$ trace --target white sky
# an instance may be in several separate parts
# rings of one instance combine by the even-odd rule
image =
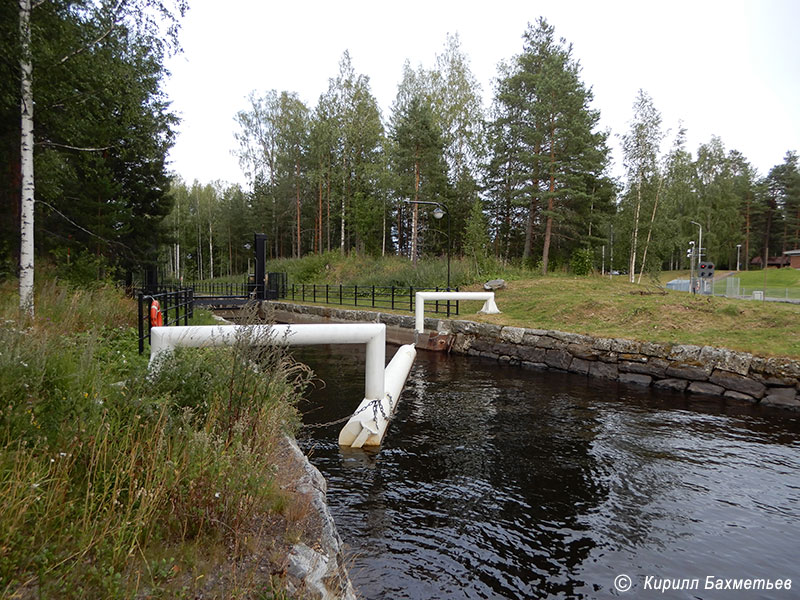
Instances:
[[[434,67],[435,55],[443,50],[447,33],[458,33],[476,79],[480,82],[485,106],[490,104],[497,63],[520,53],[526,25],[544,15],[558,36],[573,44],[574,54],[583,67],[583,82],[594,89],[594,107],[601,111],[601,127],[618,136],[626,132],[638,88],[646,90],[662,115],[664,127],[675,129],[681,119],[688,132],[688,149],[695,155],[698,145],[718,134],[727,149],[738,149],[763,174],[782,161],[787,150],[800,150],[800,0],[675,0],[660,2],[649,0],[562,0],[558,2],[445,0],[275,2],[267,0],[192,0],[180,35],[184,53],[168,62],[172,77],[165,88],[182,120],[170,167],[187,181],[246,183],[234,154],[234,114],[247,107],[247,94],[272,89],[296,92],[311,109],[337,72],[342,53],[349,49],[355,70],[370,77],[372,90],[387,120],[406,58],[413,66]],[[615,175],[621,175],[621,155],[616,137],[611,140]]]

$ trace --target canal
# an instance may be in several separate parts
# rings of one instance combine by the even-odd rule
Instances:
[[[607,598],[611,596],[682,598],[723,598],[726,592],[703,590],[707,578],[795,579],[792,591],[743,592],[742,598],[797,598],[800,507],[800,416],[603,381],[569,374],[526,370],[472,357],[420,351],[381,449],[369,451],[342,449],[336,444],[340,425],[306,428],[297,435],[302,448],[328,481],[328,502],[343,541],[350,547],[350,576],[361,597],[368,599],[487,598]],[[311,366],[321,381],[300,407],[306,425],[325,423],[350,414],[363,397],[363,352],[352,346],[298,348],[294,355]],[[664,593],[651,588],[663,579],[699,581],[699,588]],[[624,594],[624,577],[629,576],[633,589]]]

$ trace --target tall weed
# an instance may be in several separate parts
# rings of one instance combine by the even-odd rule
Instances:
[[[308,381],[307,369],[295,364],[280,346],[253,348],[252,339],[242,338],[235,348],[179,351],[165,360],[156,376],[149,375],[146,361],[136,352],[135,305],[110,288],[79,290],[49,281],[37,285],[37,319],[20,321],[8,284],[0,287],[0,440],[0,597],[127,598],[146,590],[167,589],[172,572],[163,573],[153,557],[164,555],[164,547],[190,541],[200,547],[229,544],[243,536],[254,518],[285,507],[284,495],[275,482],[274,452],[277,439],[298,422],[294,402]]]

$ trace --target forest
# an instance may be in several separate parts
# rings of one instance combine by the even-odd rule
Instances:
[[[187,182],[169,171],[167,155],[179,123],[163,91],[165,57],[179,50],[177,32],[186,3],[133,0],[127,2],[43,0],[31,4],[29,42],[19,35],[19,8],[4,2],[1,24],[0,162],[6,174],[0,181],[0,277],[19,273],[25,163],[20,141],[20,85],[26,61],[32,66],[32,91],[36,109],[33,131],[35,254],[101,277],[129,278],[147,266],[158,265],[163,277],[190,280],[246,273],[254,231],[268,234],[270,259],[328,252],[359,255],[442,256],[446,253],[478,261],[486,257],[546,274],[580,264],[596,270],[636,273],[688,267],[687,248],[702,227],[704,257],[721,268],[750,267],[800,245],[800,166],[796,152],[787,151],[784,161],[762,176],[742,153],[715,136],[695,149],[686,148],[686,130],[667,130],[654,99],[643,89],[632,100],[628,131],[601,131],[592,93],[570,44],[542,17],[523,30],[520,52],[499,64],[490,97],[485,99],[457,35],[448,35],[430,67],[405,65],[389,115],[383,115],[366,75],[357,73],[347,50],[314,107],[304,103],[295,92],[270,89],[258,80],[235,117],[236,154],[249,185],[232,185],[221,181]],[[614,134],[622,139],[624,176],[611,177],[609,139]]]

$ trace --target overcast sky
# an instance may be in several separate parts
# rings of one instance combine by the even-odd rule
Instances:
[[[594,90],[594,107],[601,111],[601,128],[611,131],[615,175],[621,174],[621,155],[616,137],[627,131],[637,90],[645,89],[662,115],[664,126],[676,130],[680,119],[686,127],[690,152],[717,134],[728,149],[738,149],[763,174],[782,161],[787,150],[800,150],[800,0],[580,1],[541,2],[408,0],[397,2],[366,1],[274,2],[266,0],[192,0],[180,34],[184,52],[167,63],[172,75],[165,89],[182,120],[176,144],[171,153],[171,168],[187,181],[246,183],[234,154],[234,114],[247,107],[247,94],[272,89],[294,92],[312,109],[336,73],[343,51],[349,50],[356,73],[368,75],[386,121],[406,61],[431,68],[449,33],[458,33],[476,79],[481,83],[484,106],[489,106],[498,63],[520,53],[525,26],[543,15],[559,35],[574,45],[574,57],[581,61],[583,82]]]

